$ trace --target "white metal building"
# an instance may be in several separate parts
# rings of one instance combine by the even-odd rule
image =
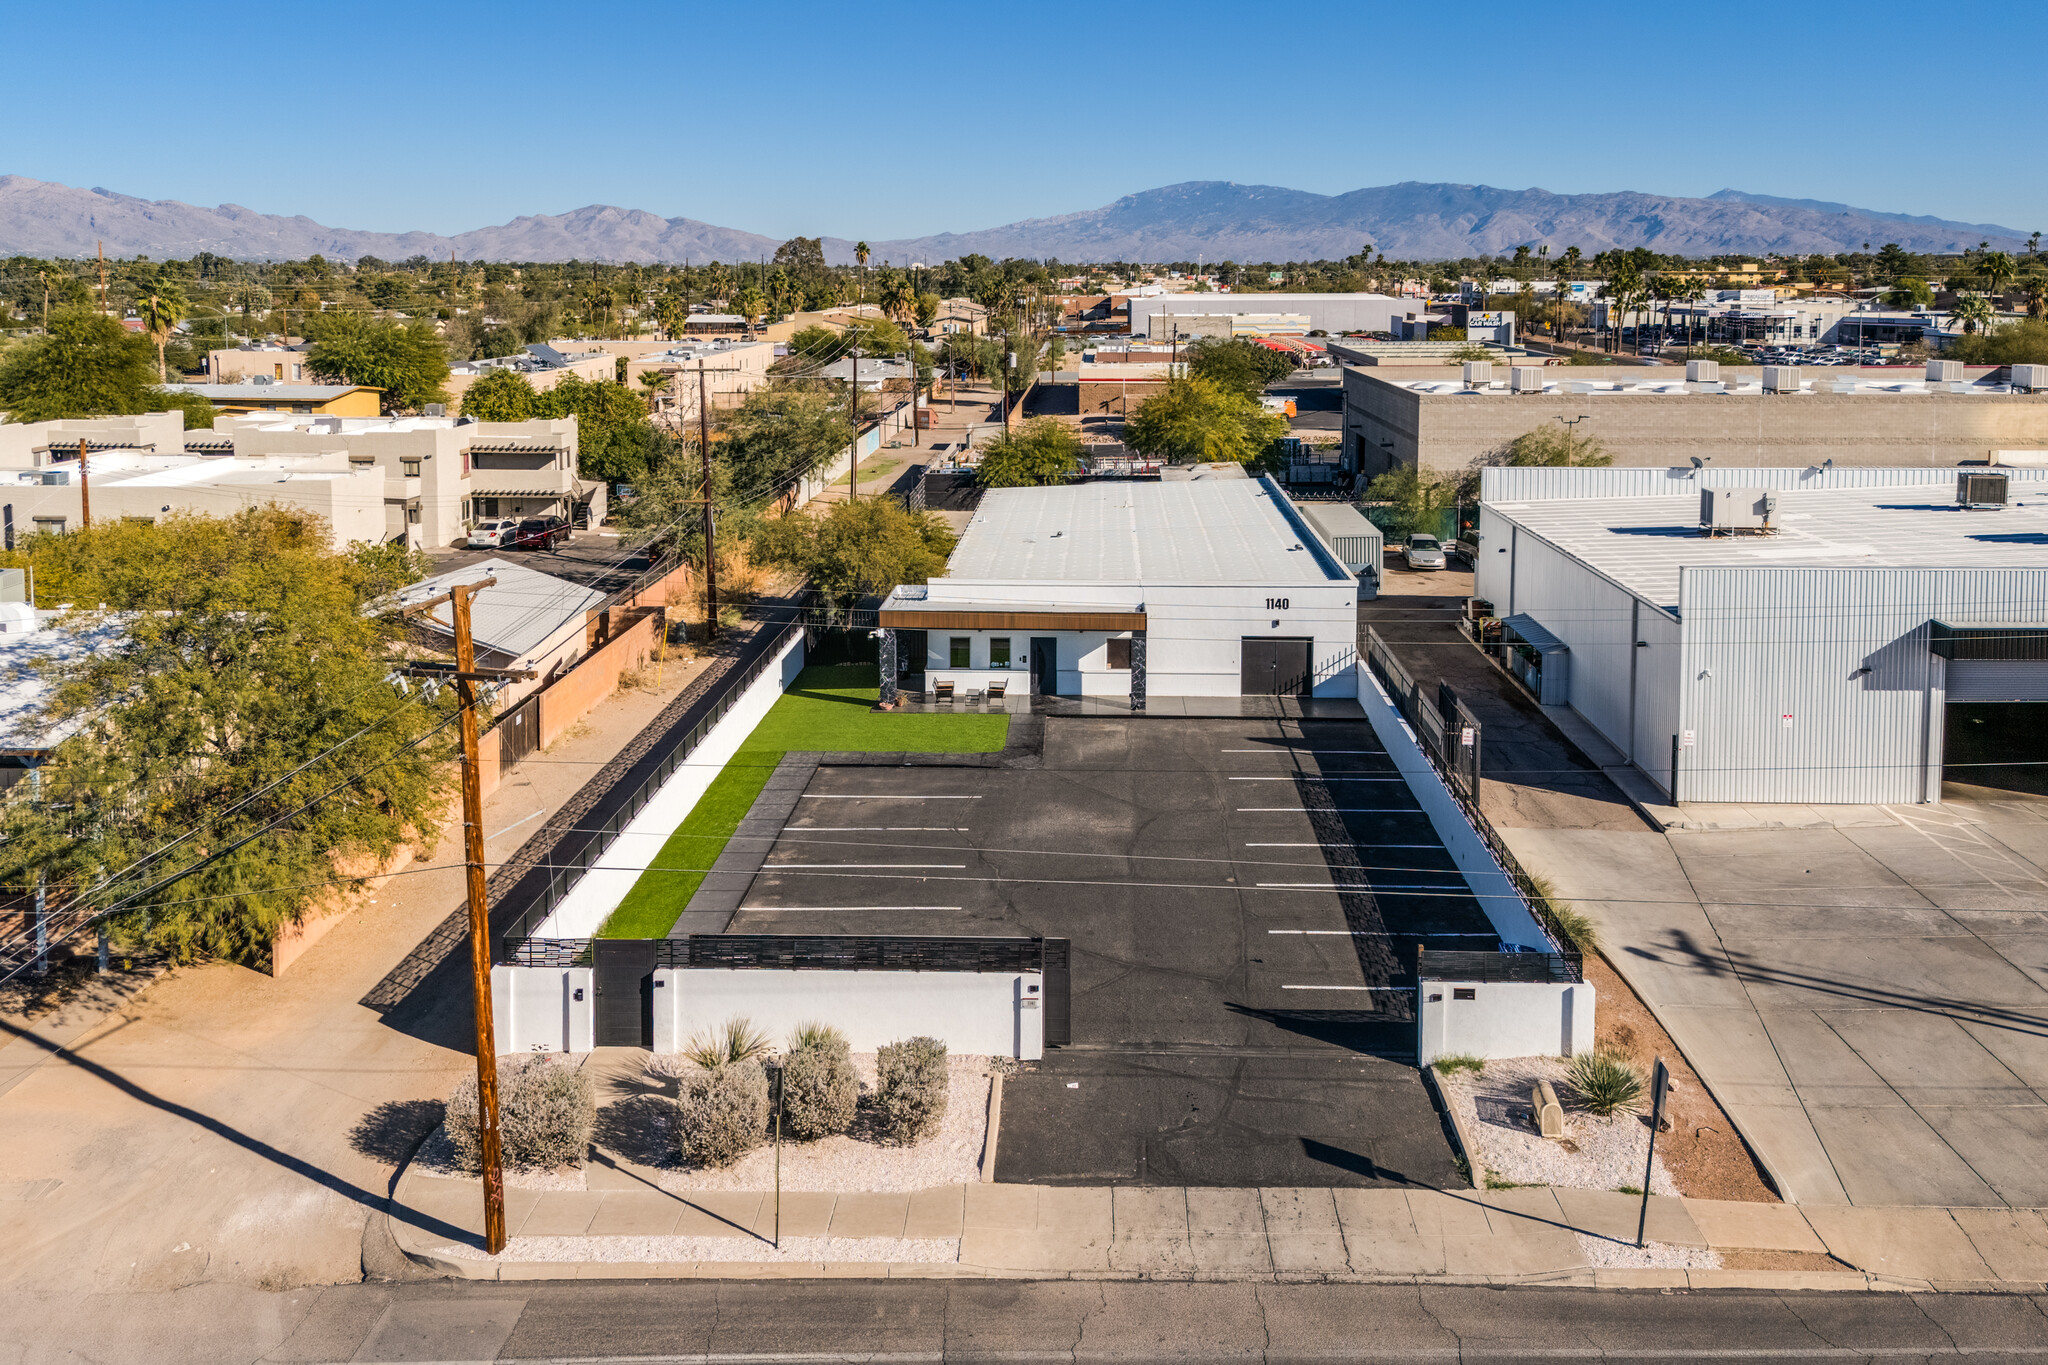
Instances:
[[[882,606],[884,688],[915,677],[922,688],[947,680],[958,690],[980,690],[1000,680],[1010,692],[1132,699],[1270,694],[1354,696],[1357,582],[1270,478],[1144,482],[1107,481],[1046,488],[990,490],[949,560],[946,576],[892,592]]]
[[[1958,504],[1958,474],[1985,468],[1491,468],[1483,471],[1475,592],[1506,625],[1506,661],[1547,702],[1569,706],[1674,800],[1818,803],[1938,802],[1943,781],[2039,790],[2048,766],[2048,699],[2048,469],[2008,469],[2005,506],[1967,509]],[[1702,489],[1746,491],[1734,502],[1769,509],[1770,526],[1710,537],[1701,531]]]
[[[1300,315],[1309,329],[1335,334],[1348,331],[1387,332],[1393,319],[1419,316],[1428,311],[1423,301],[1371,293],[1280,294],[1276,293],[1184,293],[1130,298],[1128,304],[1131,335],[1166,338],[1176,333],[1175,315]]]

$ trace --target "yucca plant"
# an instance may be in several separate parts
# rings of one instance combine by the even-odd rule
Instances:
[[[737,1016],[706,1033],[693,1036],[679,1054],[706,1071],[763,1057],[772,1051],[768,1037],[746,1017]]]
[[[807,1021],[797,1025],[788,1039],[789,1051],[793,1053],[807,1049],[841,1049],[849,1046],[843,1033],[831,1025],[815,1021]]]
[[[1579,1107],[1597,1116],[1605,1117],[1620,1113],[1639,1112],[1643,1095],[1643,1080],[1632,1064],[1615,1052],[1598,1051],[1574,1056],[1568,1067],[1566,1082]]]

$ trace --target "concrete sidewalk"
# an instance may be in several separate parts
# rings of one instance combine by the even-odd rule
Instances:
[[[933,1277],[1539,1284],[1602,1287],[1967,1290],[2039,1293],[2048,1279],[2048,1223],[2036,1211],[1818,1208],[1655,1197],[1649,1203],[1649,1256],[1633,1249],[1639,1198],[1614,1192],[1538,1187],[1494,1191],[957,1185],[903,1194],[784,1193],[781,1253],[771,1247],[772,1197],[765,1192],[669,1194],[648,1187],[508,1192],[508,1252],[495,1260],[427,1229],[455,1225],[475,1239],[481,1228],[480,1184],[407,1172],[393,1199],[397,1243],[416,1263],[465,1279]],[[875,1239],[907,1239],[958,1251],[944,1260],[856,1260]],[[1684,1260],[1687,1249],[1803,1269],[1667,1268],[1646,1262]],[[634,1248],[659,1253],[668,1237],[690,1239],[693,1259],[625,1259]]]

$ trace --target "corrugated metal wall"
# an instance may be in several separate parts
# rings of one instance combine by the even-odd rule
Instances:
[[[1684,570],[1680,592],[1685,641],[1680,724],[1696,731],[1696,746],[1686,753],[1680,793],[1683,800],[1812,803],[1912,803],[1931,795],[1927,765],[1939,765],[1940,679],[1927,646],[1930,618],[2020,621],[2048,620],[2048,570],[1815,568],[1701,568]]]
[[[1814,466],[1708,466],[1696,471],[1688,465],[1675,468],[1613,467],[1581,468],[1523,467],[1488,467],[1481,471],[1481,501],[1513,502],[1671,495],[1695,492],[1702,487],[1751,487],[1806,491],[1842,489],[1925,486],[1954,488],[1955,468],[1838,468],[1824,471]],[[1997,470],[2032,492],[2048,491],[2048,469],[2001,467]]]

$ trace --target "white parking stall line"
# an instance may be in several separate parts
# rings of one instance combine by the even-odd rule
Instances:
[[[801,799],[874,800],[974,800],[983,799],[978,795],[912,795],[888,793],[878,794],[852,795],[803,793]]]
[[[1240,782],[1406,782],[1405,778],[1398,776],[1369,776],[1297,774],[1284,776],[1232,776],[1227,780]]]
[[[742,912],[802,912],[806,913],[827,912],[905,911],[938,911],[957,912],[962,910],[962,906],[919,905],[816,906],[782,906],[763,905],[759,906],[742,906]]]
[[[1397,934],[1391,931],[1319,930],[1287,929],[1270,929],[1266,931],[1269,935],[1294,936],[1396,937],[1411,938],[1446,937],[1464,939],[1483,938],[1487,936],[1479,933],[1451,931],[1437,931]]]
[[[1368,844],[1313,842],[1294,843],[1284,842],[1246,842],[1245,848],[1305,848],[1355,850],[1362,848],[1379,849],[1397,849],[1438,848],[1442,845],[1432,843],[1394,844],[1372,843]]]
[[[1372,992],[1402,992],[1413,991],[1413,987],[1387,986],[1283,984],[1281,990],[1319,991]]]
[[[1422,814],[1420,807],[1406,808],[1311,808],[1301,806],[1284,807],[1237,808],[1239,813],[1383,813]]]
[[[964,864],[896,863],[821,863],[801,864],[793,863],[775,864],[771,863],[763,865],[762,872],[786,870],[897,869],[964,869]]]
[[[784,831],[797,833],[818,832],[970,832],[969,827],[834,827],[785,825]]]
[[[1327,755],[1384,755],[1387,751],[1383,749],[1304,749],[1282,746],[1275,746],[1266,748],[1252,749],[1224,749],[1219,752],[1234,754]]]
[[[1299,883],[1255,883],[1257,889],[1285,889],[1336,893],[1385,892],[1422,892],[1439,891],[1463,894],[1467,889],[1462,882],[1457,885],[1423,884],[1419,885],[1361,883],[1357,884]]]

